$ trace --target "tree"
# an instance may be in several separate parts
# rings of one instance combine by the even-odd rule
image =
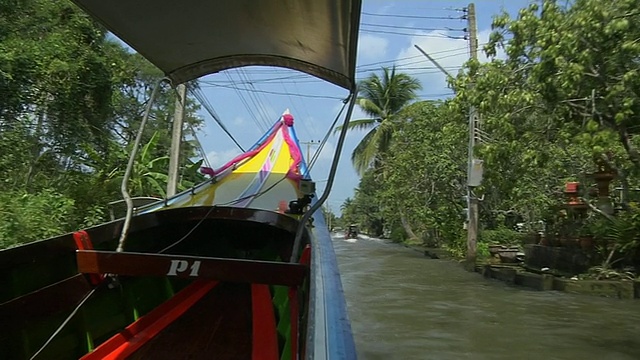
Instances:
[[[407,107],[397,116],[402,119],[387,158],[387,176],[379,191],[385,207],[384,219],[396,226],[408,227],[403,222],[415,225],[416,230],[427,235],[435,242],[443,241],[450,242],[458,239],[462,221],[460,199],[464,193],[466,170],[466,121],[462,114],[453,113],[448,105],[440,102],[421,101]]]
[[[126,165],[128,157],[126,149],[137,129],[150,92],[162,73],[139,55],[131,53],[70,2],[33,1],[0,2],[0,165],[3,212],[14,212],[13,216],[0,217],[0,246],[26,242],[106,221],[106,203],[120,198],[118,175]],[[175,95],[172,89],[165,87],[160,91],[143,138],[143,144],[154,144],[145,148],[143,161],[135,164],[139,182],[134,185],[136,195],[162,195],[164,190],[160,174],[166,173],[167,162],[162,159],[168,152]],[[200,180],[193,143],[184,142],[181,159],[182,189]],[[203,122],[196,114],[197,105],[188,98],[186,116],[186,135]],[[48,202],[59,207],[48,219],[38,220],[47,214],[44,206]]]
[[[421,86],[418,80],[404,73],[396,73],[395,66],[390,69],[386,67],[382,68],[382,77],[374,73],[360,83],[357,104],[370,118],[349,121],[349,129],[370,129],[353,151],[351,159],[357,172],[361,175],[372,165],[376,162],[380,165],[391,143],[397,120],[396,116],[404,107],[417,98],[416,91],[420,90]]]
[[[618,172],[618,176],[624,189],[628,189],[627,176],[640,174],[640,156],[637,140],[633,140],[639,124],[637,115],[640,111],[640,83],[638,79],[638,58],[640,54],[640,28],[637,24],[637,9],[640,4],[639,0],[624,0],[609,4],[594,0],[577,0],[564,8],[555,1],[544,1],[541,6],[533,4],[521,11],[517,19],[510,19],[505,13],[494,20],[494,31],[486,49],[489,55],[495,55],[498,48],[504,48],[508,58],[500,66],[509,72],[505,79],[521,86],[522,90],[506,95],[521,101],[521,107],[531,109],[536,108],[551,115],[563,129],[564,134],[573,141],[591,149],[591,155],[606,162]],[[485,105],[492,106],[486,96]]]

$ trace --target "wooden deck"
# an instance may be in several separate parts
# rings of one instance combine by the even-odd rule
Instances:
[[[188,359],[192,360],[203,359],[252,359],[252,325],[251,302],[251,289],[249,284],[222,283],[215,287],[181,316],[151,340],[144,345],[128,358],[137,360],[150,359]]]

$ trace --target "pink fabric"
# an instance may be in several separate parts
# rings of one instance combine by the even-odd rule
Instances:
[[[292,115],[288,114],[284,114],[286,115],[283,115],[283,120],[286,126],[287,125],[288,127],[292,127],[294,123],[294,119]]]
[[[286,143],[288,144],[293,161],[288,172],[286,176],[290,179],[297,181],[301,179],[302,175],[297,171],[302,160],[302,156],[299,148],[295,142],[291,137],[289,133],[288,129],[282,129],[283,133],[283,137]]]
[[[201,173],[205,175],[210,175],[208,176],[214,177],[216,173],[215,170],[209,167],[201,167],[200,170]]]

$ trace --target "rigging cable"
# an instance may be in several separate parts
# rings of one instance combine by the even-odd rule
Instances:
[[[303,177],[309,176],[311,170],[315,164],[323,148],[336,125],[340,117],[347,105],[348,98],[343,100],[343,105],[338,113],[335,118],[321,142],[319,146],[307,167],[307,170]]]
[[[207,100],[198,83],[196,87],[188,86],[188,88],[191,93],[203,106],[212,117],[214,120],[220,127],[230,138],[241,151],[245,151],[243,148],[222,122],[216,113],[211,105]],[[194,134],[195,137],[195,131]]]
[[[189,124],[191,131],[196,143],[196,146],[201,155],[203,159],[203,162],[205,166],[211,168],[211,165],[207,157],[203,147],[199,139],[193,126]]]
[[[103,281],[94,288],[87,293],[80,301],[72,311],[45,342],[29,359],[32,360],[36,358],[53,340],[71,320],[77,313],[80,309],[93,294],[107,282]]]
[[[249,115],[258,128],[262,132],[266,131],[263,126],[259,121],[252,109],[249,105],[243,93],[236,87],[236,82],[233,78],[229,73],[230,72],[225,72],[225,74],[228,79],[233,86],[229,88],[234,89],[236,93],[239,97],[245,108],[249,114]]]
[[[249,86],[248,95],[257,111],[260,114],[259,119],[263,126],[268,129],[270,125],[266,119],[270,118],[269,114],[259,96],[260,94],[255,91],[255,87],[246,74],[245,70],[241,68],[238,71],[238,76],[240,80],[244,80]],[[253,87],[254,91],[251,90]]]
[[[288,178],[285,174],[284,176],[277,181],[266,189],[262,191],[239,198],[230,201],[225,203],[219,204],[214,205],[212,204],[207,212],[186,234],[176,241],[159,251],[159,253],[163,253],[168,250],[176,246],[186,239],[207,219],[214,209],[217,209],[218,207],[225,206],[253,197],[254,199],[261,196],[269,191],[286,179]]]

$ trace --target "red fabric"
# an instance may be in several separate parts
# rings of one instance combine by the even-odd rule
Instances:
[[[290,315],[291,343],[291,347],[292,359],[295,360],[299,359],[298,352],[299,333],[298,330],[299,313],[298,296],[298,292],[297,287],[291,287],[288,292],[290,308]]]
[[[252,294],[253,341],[252,352],[252,360],[275,360],[279,359],[278,339],[275,318],[274,308],[269,287],[268,285],[258,284],[251,284]]]
[[[299,263],[303,265],[310,265],[311,257],[311,250],[310,245],[306,245],[306,247],[304,248],[300,258]]]

